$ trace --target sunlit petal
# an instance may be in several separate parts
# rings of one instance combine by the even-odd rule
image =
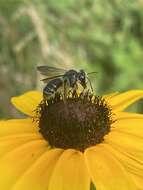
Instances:
[[[106,148],[101,145],[99,145],[92,148],[90,148],[85,151],[85,158],[88,168],[90,174],[93,182],[95,185],[97,190],[122,190],[135,190],[135,186],[129,179],[125,169],[124,168],[118,160],[114,158],[114,156],[106,150]]]
[[[42,99],[42,93],[38,91],[29,91],[31,92],[26,92],[26,93],[22,95],[17,97],[13,97],[11,100],[12,104],[19,110],[24,113],[30,116],[34,116],[35,114],[35,112],[34,112],[37,106],[38,106]]]
[[[103,98],[107,100],[107,101],[119,94],[118,92],[113,92],[115,93],[106,94],[108,95],[103,95]]]
[[[77,151],[70,149],[64,151],[56,165],[51,178],[48,190],[89,190],[90,185],[90,181],[86,166],[84,161],[83,154],[78,151]]]
[[[36,123],[31,120],[33,119],[28,118],[26,119],[16,119],[6,120],[0,121],[0,137],[6,136],[8,135],[12,135],[27,133],[34,133],[38,134],[39,129]]]
[[[132,179],[135,183],[137,187],[137,190],[143,190],[143,177],[140,176],[135,174],[129,173],[129,175],[130,175]]]
[[[142,187],[143,181],[143,161],[142,159],[138,159],[138,158],[134,152],[130,153],[129,153],[125,150],[122,149],[117,146],[113,145],[104,144],[104,145],[111,154],[112,154],[120,161],[127,171],[129,176],[130,176],[138,188],[136,189],[141,190],[142,190],[143,186]]]
[[[19,177],[21,177],[26,170],[37,160],[39,156],[45,152],[48,148],[46,141],[42,140],[38,140],[34,141],[28,142],[20,146],[16,147],[12,151],[8,151],[0,160],[0,189],[4,190],[8,190],[9,189],[15,184]]]
[[[115,112],[124,110],[125,109],[130,105],[137,101],[138,100],[142,98],[143,98],[143,90],[130,90],[132,91],[123,92],[125,93],[118,94],[114,96],[109,99],[107,99],[107,100],[109,104],[113,109]]]
[[[128,172],[133,173],[137,175],[139,175],[143,177],[143,159],[142,161],[135,156],[133,151],[132,154],[131,154],[126,151],[125,151],[117,146],[113,145],[103,144],[102,146],[119,161],[125,168]]]
[[[117,145],[122,148],[127,150],[128,152],[129,150],[136,151],[142,151],[143,154],[143,138],[141,137],[136,136],[128,133],[116,131],[115,130],[113,131],[114,130],[104,137],[104,141],[110,144]]]
[[[64,150],[58,149],[52,149],[54,150],[50,150],[43,153],[27,171],[17,180],[12,189],[13,190],[23,190],[27,189],[40,190],[47,190],[50,179],[50,177],[56,164],[56,163],[60,156],[63,151]]]
[[[128,113],[123,112],[121,113],[116,114],[117,119],[115,123],[113,124],[112,131],[123,132],[124,132],[134,135],[141,137],[143,137],[143,116],[142,114]]]

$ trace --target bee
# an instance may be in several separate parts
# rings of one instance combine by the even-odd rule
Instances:
[[[87,76],[89,74],[95,73],[97,72],[93,72],[86,74],[86,72],[82,69],[78,71],[74,70],[75,69],[67,70],[63,69],[49,66],[38,66],[37,69],[42,75],[47,76],[47,77],[41,80],[45,83],[47,84],[43,90],[43,97],[46,99],[52,96],[62,87],[63,87],[64,95],[64,99],[66,99],[67,95],[67,89],[71,89],[73,94],[75,94],[78,87],[78,82],[83,88],[83,90],[87,88],[87,80],[89,81],[92,92],[93,90],[93,89],[90,81]]]

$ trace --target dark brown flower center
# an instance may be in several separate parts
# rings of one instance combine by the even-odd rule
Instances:
[[[68,97],[65,102],[64,102],[59,93],[55,97],[50,99],[46,101],[41,102],[38,109],[39,117],[39,124],[40,132],[43,136],[49,143],[53,147],[66,149],[71,148],[83,151],[88,147],[93,146],[100,143],[104,140],[104,136],[110,132],[110,127],[112,123],[111,115],[111,110],[108,106],[104,99],[101,97],[85,95],[76,96],[72,97]]]

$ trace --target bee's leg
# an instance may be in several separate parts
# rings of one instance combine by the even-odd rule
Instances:
[[[67,80],[64,80],[63,85],[63,89],[64,95],[63,93],[64,102],[66,102],[67,94]]]
[[[88,80],[86,83],[84,88],[83,89],[82,93],[80,94],[81,98],[87,97],[93,94],[93,89],[91,83],[91,82],[88,78]],[[90,86],[90,90],[87,86],[87,85],[89,81]]]
[[[84,95],[87,89],[87,83],[86,81],[85,86],[83,86],[83,90],[82,90],[81,94]]]
[[[72,96],[74,97],[78,97],[78,93],[77,92],[78,88],[78,84],[76,82],[73,88]]]
[[[93,93],[93,89],[90,79],[87,77],[91,90],[92,94]]]
[[[68,89],[68,96],[69,98],[72,94],[73,96],[73,90],[72,89]]]
[[[88,96],[89,92],[89,89],[85,88],[84,89],[80,95],[81,98],[83,98],[87,96]]]
[[[87,88],[87,82],[88,84],[87,80],[84,84],[83,86],[82,84],[82,88],[83,88],[80,94],[80,97],[84,97],[87,93],[88,89]]]

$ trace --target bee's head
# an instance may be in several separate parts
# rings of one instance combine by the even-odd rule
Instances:
[[[80,70],[78,74],[78,79],[81,84],[85,89],[86,86],[86,74],[84,70]]]

